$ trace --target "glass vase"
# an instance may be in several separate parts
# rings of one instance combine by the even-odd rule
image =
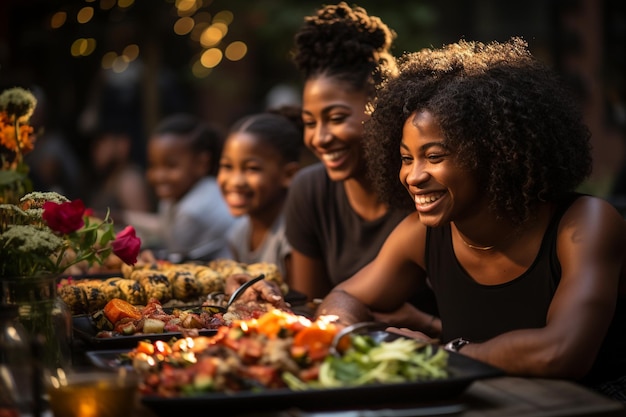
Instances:
[[[57,277],[52,275],[24,277],[0,277],[1,287],[1,302],[5,304],[14,304],[18,306],[18,319],[29,335],[31,343],[36,340],[42,343],[41,350],[42,354],[40,358],[42,368],[52,370],[69,367],[71,363],[72,323],[71,313],[65,303],[57,294]]]
[[[32,410],[33,374],[31,347],[29,345],[29,337],[26,331],[18,320],[18,307],[14,305],[8,305],[0,303],[0,416],[16,417],[30,414]]]

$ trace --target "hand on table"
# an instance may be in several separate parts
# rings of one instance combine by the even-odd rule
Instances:
[[[280,309],[287,309],[288,307],[282,295],[282,293],[278,285],[272,281],[266,280],[261,280],[248,289],[240,296],[239,301],[263,301],[271,304]],[[225,294],[229,296],[244,283],[253,278],[253,277],[247,274],[233,274],[226,278],[225,289]]]
[[[441,322],[439,318],[424,312],[418,309],[409,303],[404,303],[401,307],[394,311],[390,312],[384,312],[372,311],[375,320],[381,322],[386,323],[391,327],[411,329],[416,329],[430,337],[438,337],[441,332]]]
[[[424,333],[406,328],[388,327],[385,331],[403,336],[404,337],[410,338],[429,343],[436,343],[438,339],[433,339]]]

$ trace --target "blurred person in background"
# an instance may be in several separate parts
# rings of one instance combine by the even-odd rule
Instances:
[[[53,191],[72,199],[81,197],[81,185],[83,174],[83,168],[75,150],[68,141],[63,131],[56,126],[49,116],[48,101],[47,95],[41,87],[33,86],[32,91],[38,101],[30,121],[33,127],[36,140],[34,149],[24,157],[30,169],[29,176],[33,183],[33,189],[39,191]]]
[[[90,146],[90,171],[91,175],[84,187],[84,193],[86,197],[86,205],[91,208],[100,216],[106,215],[106,210],[110,209],[113,219],[120,223],[122,212],[128,211],[149,212],[154,211],[154,199],[143,169],[131,159],[132,138],[127,129],[127,123],[122,119],[103,120],[96,132]]]
[[[215,178],[223,143],[223,132],[216,127],[205,123],[193,115],[185,113],[177,113],[166,117],[156,126],[147,143],[147,167],[146,176],[158,200],[157,215],[148,217],[145,213],[129,212],[125,213],[125,221],[135,227],[142,238],[146,238],[146,247],[151,248],[157,258],[178,262],[195,260],[208,261],[220,258],[233,258],[226,238],[236,219],[231,214],[221,194]]]
[[[56,192],[72,199],[80,197],[80,186],[83,173],[77,157],[73,149],[61,134],[60,132],[46,133],[41,136],[37,137],[36,145],[32,152],[25,156],[25,160],[31,169],[29,175],[33,183],[33,189],[38,191],[49,192]]]

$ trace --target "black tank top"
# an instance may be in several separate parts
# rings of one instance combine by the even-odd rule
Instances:
[[[428,228],[427,234],[426,257],[427,272],[433,289],[436,295],[437,303],[443,326],[441,340],[445,342],[460,337],[476,342],[485,341],[502,333],[522,328],[540,328],[545,326],[548,309],[559,282],[561,274],[561,269],[556,250],[557,230],[563,214],[581,194],[573,193],[559,203],[544,235],[538,255],[531,266],[523,274],[507,283],[496,285],[481,285],[466,273],[457,260],[453,250],[450,224],[437,228]],[[626,366],[626,320],[623,300],[620,299],[611,326],[593,369],[586,379],[589,383],[609,379],[625,374]]]

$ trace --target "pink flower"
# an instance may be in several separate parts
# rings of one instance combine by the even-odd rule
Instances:
[[[85,211],[85,207],[82,200],[78,199],[73,201],[61,203],[57,203],[49,201],[44,203],[42,217],[53,231],[63,234],[67,234],[79,230],[84,224],[83,215]]]
[[[117,234],[115,239],[111,244],[113,252],[116,255],[124,262],[129,265],[133,265],[137,262],[137,258],[141,247],[141,239],[137,237],[135,229],[131,226],[128,226]]]

